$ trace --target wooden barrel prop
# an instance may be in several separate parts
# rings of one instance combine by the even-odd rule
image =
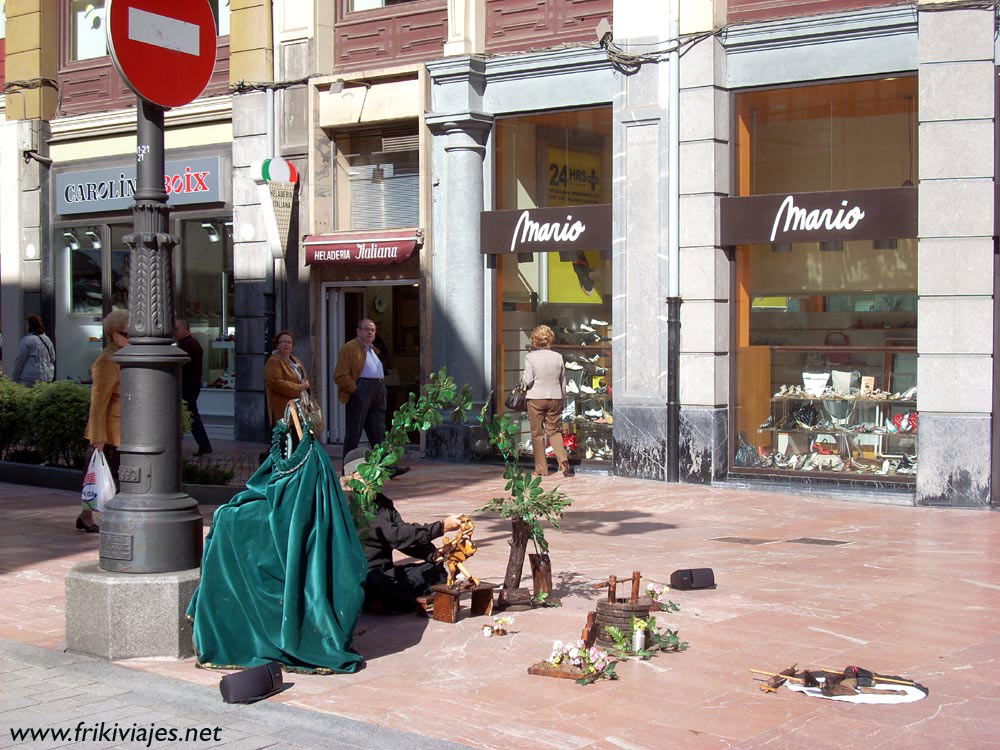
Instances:
[[[619,599],[614,602],[602,601],[597,602],[595,623],[596,629],[596,646],[606,649],[614,647],[614,641],[606,629],[613,626],[621,630],[629,644],[631,644],[632,634],[631,621],[633,616],[638,619],[646,619],[654,603],[649,597],[640,597],[636,602],[632,602],[627,599]]]

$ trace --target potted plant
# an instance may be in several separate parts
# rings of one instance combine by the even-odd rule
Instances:
[[[529,540],[533,544],[535,552],[530,556],[532,568],[535,599],[542,595],[542,600],[552,591],[551,564],[548,554],[549,548],[541,523],[545,521],[557,528],[565,510],[573,502],[558,487],[545,491],[540,485],[542,477],[533,477],[530,472],[519,465],[517,438],[519,427],[508,414],[487,419],[485,405],[478,418],[489,436],[489,441],[498,451],[504,462],[505,489],[510,493],[506,496],[493,498],[480,510],[498,512],[502,517],[511,519],[512,529],[511,549],[499,603],[503,605],[527,605],[532,597],[520,588],[524,560]]]

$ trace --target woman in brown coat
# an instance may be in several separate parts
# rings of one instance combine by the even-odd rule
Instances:
[[[112,358],[122,348],[128,345],[128,312],[124,310],[114,310],[104,319],[103,326],[107,345],[91,367],[92,383],[89,416],[85,436],[92,446],[92,451],[103,451],[117,486],[119,455],[117,449],[121,442],[120,427],[120,367]],[[76,529],[95,534],[100,529],[93,519],[94,503],[83,501],[81,512],[76,521]]]
[[[294,338],[289,330],[282,330],[273,339],[274,350],[266,362],[264,370],[266,399],[270,421],[272,427],[283,416],[288,402],[301,396],[302,392],[308,390],[310,385],[305,375],[305,369],[301,361],[292,354],[294,347]]]

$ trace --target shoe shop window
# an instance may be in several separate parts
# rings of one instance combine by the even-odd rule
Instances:
[[[828,239],[823,226],[841,230],[867,217],[890,226],[910,226],[911,219],[891,216],[898,209],[881,202],[886,194],[912,194],[917,167],[916,80],[913,76],[737,94],[736,194],[758,201],[773,196],[777,209],[766,217],[772,242],[735,245],[736,325],[735,329],[734,426],[730,471],[737,473],[791,474],[902,482],[914,482],[917,463],[917,247],[913,204],[912,231],[873,239],[871,232],[863,239]],[[802,205],[823,206],[824,194],[831,209],[811,212]],[[790,225],[799,232],[790,239],[780,235]],[[869,201],[855,210],[853,199]]]
[[[567,386],[561,424],[564,445],[570,458],[588,461],[609,461],[612,456],[613,406],[611,344],[611,265],[609,248],[561,252],[554,246],[551,252],[515,253],[498,256],[497,279],[499,290],[497,373],[498,409],[503,409],[503,398],[521,379],[531,331],[539,324],[549,325],[557,337],[551,348],[564,356]],[[590,206],[611,203],[612,114],[609,107],[501,119],[497,120],[497,210],[566,207]],[[532,454],[528,416],[521,414],[521,453]],[[545,446],[554,468],[555,462],[550,445]]]

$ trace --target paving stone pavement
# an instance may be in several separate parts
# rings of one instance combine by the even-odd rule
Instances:
[[[84,656],[53,651],[0,639],[0,747],[43,749],[67,747],[86,749],[183,747],[195,749],[221,747],[230,750],[289,750],[300,748],[328,748],[332,750],[368,748],[427,750],[463,746],[329,714],[318,713],[281,703],[224,704],[217,689],[187,683]],[[45,738],[17,740],[11,733],[23,730],[49,731]],[[176,729],[178,740],[171,741],[170,731]],[[289,675],[285,682],[294,682],[295,675]],[[188,730],[195,739],[186,741]],[[66,732],[61,738],[52,732]],[[153,738],[146,742],[146,732]]]
[[[52,720],[96,719],[133,704],[143,720],[230,727],[232,747],[256,747],[258,741],[317,747],[379,747],[385,731],[396,730],[410,741],[516,750],[659,750],[666,747],[921,750],[1000,750],[1000,700],[996,695],[1000,646],[1000,512],[896,506],[773,489],[682,485],[582,474],[569,481],[553,475],[543,485],[559,485],[574,499],[560,531],[547,531],[558,607],[516,613],[510,637],[483,638],[485,618],[463,617],[455,626],[413,617],[360,617],[353,644],[366,660],[364,669],[348,676],[292,675],[294,687],[254,707],[225,707],[218,696],[219,675],[184,661],[76,662],[46,690]],[[65,573],[77,563],[96,559],[98,538],[72,528],[80,504],[77,494],[0,483],[0,639],[43,650],[23,651],[16,661],[46,670],[65,657]],[[682,610],[657,616],[691,644],[686,652],[618,665],[621,680],[586,686],[526,674],[527,666],[546,658],[555,639],[575,639],[599,595],[595,581],[637,570],[661,583],[677,568],[712,567],[719,585],[712,590],[668,592]],[[417,462],[387,490],[406,519],[423,522],[461,511],[473,515],[479,550],[468,567],[487,581],[501,580],[509,553],[510,522],[476,511],[504,490],[498,466]],[[809,698],[784,690],[768,696],[749,669],[779,670],[793,664],[812,667],[857,665],[917,679],[931,690],[927,699],[899,706],[857,706]],[[116,675],[99,682],[126,689],[144,674],[175,686],[160,699],[130,703],[77,684],[85,668]],[[0,725],[29,713],[36,693],[17,694],[0,675]],[[340,726],[357,728],[358,734],[335,735]],[[231,714],[232,726],[213,717]]]

